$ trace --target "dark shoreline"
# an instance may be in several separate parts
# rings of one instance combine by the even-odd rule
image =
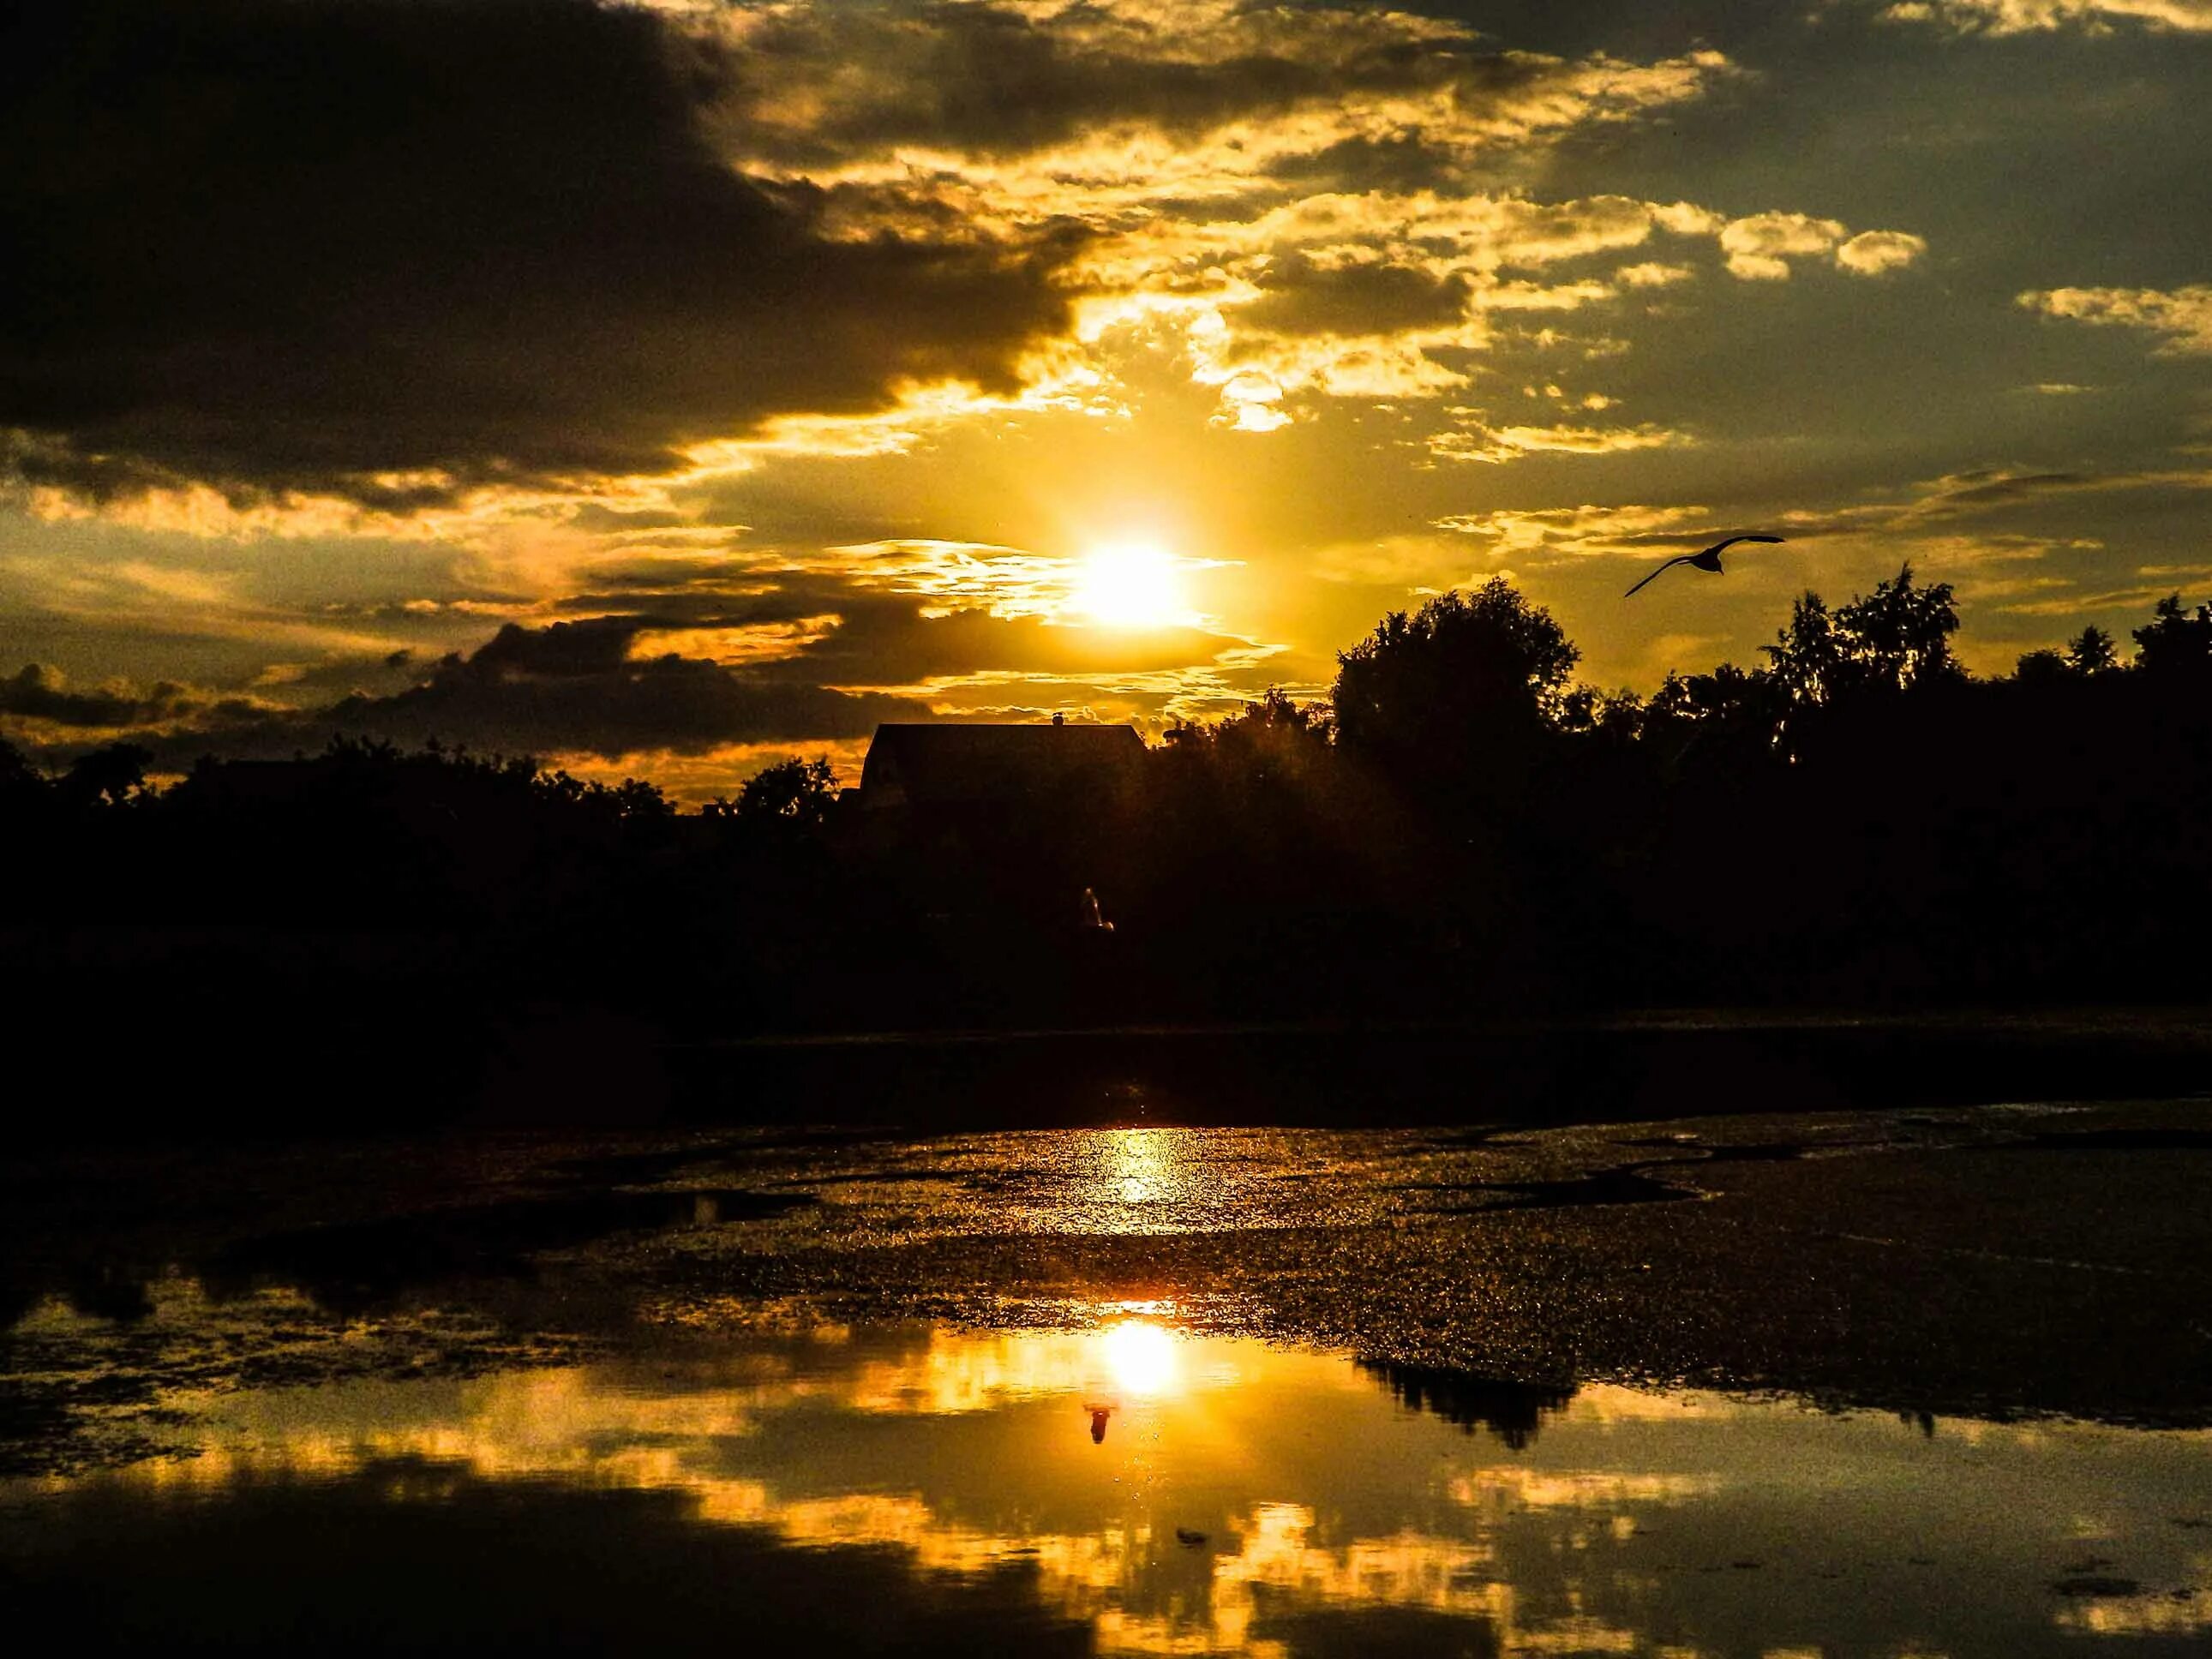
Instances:
[[[1915,1014],[1687,1010],[1575,1019],[1518,1019],[1469,1025],[1324,1024],[1158,1026],[1023,1031],[905,1031],[729,1039],[663,1046],[665,1121],[696,1124],[817,1121],[914,1129],[1107,1124],[1390,1126],[1504,1124],[1552,1127],[1729,1113],[1992,1103],[2013,1100],[2172,1098],[2212,1091],[2212,1009],[2130,1009]]]
[[[1152,1124],[1282,1127],[1566,1126],[1680,1116],[2069,1100],[2172,1099],[2212,1092],[2212,1007],[2190,1006],[1926,1011],[1704,1008],[1437,1022],[1144,1023],[1088,1027],[915,1029],[687,1036],[665,1024],[581,1000],[536,1002],[489,1012],[465,1002],[387,1006],[340,999],[237,1032],[235,1018],[208,1006],[88,1030],[27,1018],[0,1167],[46,1148],[125,1143],[180,1146],[434,1135],[457,1129],[635,1129],[824,1124],[921,1134],[971,1129]]]

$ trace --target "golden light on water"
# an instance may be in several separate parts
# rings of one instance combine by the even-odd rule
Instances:
[[[1107,1370],[1120,1392],[1131,1397],[1149,1398],[1172,1392],[1181,1378],[1176,1338],[1165,1328],[1146,1321],[1130,1321],[1111,1326],[1103,1335],[1103,1346]]]
[[[1174,1150],[1158,1132],[1142,1129],[1122,1129],[1106,1132],[1103,1139],[1109,1187],[1124,1205],[1149,1204],[1166,1197],[1180,1184]]]
[[[1334,1356],[1182,1331],[1165,1305],[1107,1302],[1071,1312],[1109,1322],[1086,1328],[981,1332],[845,1328],[556,1370],[290,1389],[185,1391],[167,1396],[193,1443],[173,1457],[0,1488],[0,1505],[41,1501],[46,1531],[112,1526],[120,1498],[164,1520],[182,1551],[222,1504],[249,1518],[281,1487],[370,1539],[359,1567],[388,1572],[394,1595],[435,1595],[407,1573],[418,1554],[375,1555],[378,1511],[407,1506],[428,1530],[497,1514],[471,1543],[597,1547],[608,1522],[582,1499],[619,1491],[680,1497],[684,1528],[744,1528],[752,1548],[848,1552],[933,1598],[1014,1567],[1039,1612],[1085,1626],[1100,1653],[1288,1655],[1294,1621],[1323,1617],[1353,1633],[1353,1652],[1406,1652],[1404,1632],[1476,1651],[1541,1654],[1978,1651],[1944,1637],[2001,1621],[2033,1653],[2146,1638],[2200,1648],[2212,1628],[2204,1597],[2165,1591],[2203,1582],[2212,1558],[2169,1517],[2200,1513],[2209,1438],[2087,1426],[1946,1424],[1936,1437],[1881,1413],[1810,1413],[1788,1403],[1594,1386],[1542,1403],[1537,1431],[1513,1441],[1491,1424],[1492,1384],[1415,1403],[1379,1369]],[[2143,1594],[2039,1597],[2023,1622],[2016,1593],[2092,1547],[2126,1563]],[[617,1628],[635,1612],[616,1589],[595,1602],[586,1589],[568,1604]],[[1955,1565],[1912,1559],[1932,1539],[1976,1539]],[[757,1593],[771,1610],[811,1593],[768,1573]],[[1727,1571],[1756,1535],[1762,1571]],[[671,1534],[646,1526],[640,1547],[664,1547]],[[1753,1620],[1774,1639],[1742,1644]]]

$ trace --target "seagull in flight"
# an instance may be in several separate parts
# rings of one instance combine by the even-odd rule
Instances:
[[[1623,598],[1631,596],[1661,574],[1675,565],[1686,563],[1706,572],[1722,574],[1723,568],[1720,556],[1723,550],[1740,542],[1775,544],[1784,541],[1784,538],[1765,534],[1745,534],[1729,538],[1695,554],[1678,556],[1665,562],[1630,588]]]

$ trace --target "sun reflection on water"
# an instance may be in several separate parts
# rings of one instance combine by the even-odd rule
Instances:
[[[1176,1338],[1164,1328],[1145,1321],[1131,1321],[1110,1326],[1102,1335],[1107,1371],[1123,1394],[1140,1399],[1172,1392],[1180,1380]]]
[[[1169,1191],[1177,1173],[1170,1147],[1160,1131],[1133,1128],[1107,1131],[1104,1158],[1110,1182],[1117,1184],[1121,1202],[1134,1205],[1152,1202]]]
[[[1455,1620],[1452,1645],[1490,1652],[1903,1652],[1906,1643],[2008,1627],[2032,1637],[2017,1652],[2212,1635],[2212,1558],[2173,1521],[2212,1480],[2212,1437],[1987,1424],[1929,1440],[1881,1415],[1823,1417],[1784,1406],[1597,1386],[1532,1395],[1522,1435],[1471,1425],[1518,1420],[1481,1384],[1454,1405],[1415,1407],[1340,1357],[1200,1336],[1176,1326],[1171,1304],[1103,1304],[1090,1329],[1012,1332],[872,1327],[738,1340],[604,1364],[451,1380],[216,1395],[174,1402],[201,1415],[197,1453],[81,1480],[0,1485],[0,1525],[68,1525],[72,1494],[88,1494],[88,1527],[122,1501],[173,1508],[187,1531],[211,1504],[294,1486],[349,1503],[447,1508],[494,1493],[650,1492],[681,1497],[692,1526],[742,1528],[786,1549],[878,1551],[885,1571],[977,1577],[1019,1562],[1030,1595],[1055,1617],[1083,1621],[1097,1651],[1297,1653],[1301,1619],[1345,1619],[1352,1650],[1377,1652]],[[2142,1594],[2086,1600],[2046,1593],[2086,1524]],[[1948,1577],[1911,1559],[1944,1540]]]

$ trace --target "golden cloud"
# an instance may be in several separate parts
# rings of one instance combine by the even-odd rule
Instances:
[[[1731,274],[1743,280],[1787,280],[1791,271],[1785,257],[1826,254],[1848,234],[1846,227],[1837,220],[1812,217],[1800,213],[1775,211],[1731,221],[1720,232],[1719,241]]]
[[[2139,328],[2161,337],[2154,354],[2166,356],[2212,355],[2212,285],[2197,284],[2171,290],[2104,287],[2025,291],[2017,296],[2017,304],[2050,317],[2093,325]]]
[[[1693,274],[1687,266],[1655,262],[1647,262],[1624,267],[1613,273],[1615,281],[1630,289],[1647,289],[1670,286],[1689,280]]]
[[[1436,520],[1437,527],[1486,541],[1493,556],[1520,555],[1542,551],[1576,554],[1646,553],[1651,547],[1692,540],[1710,532],[1709,509],[1699,506],[1586,506],[1527,511],[1501,509],[1484,514],[1456,514]]]
[[[633,661],[670,654],[732,665],[787,659],[829,637],[842,620],[836,613],[827,613],[787,620],[688,628],[644,628],[630,638],[627,655]]]
[[[1907,233],[1893,231],[1868,231],[1849,238],[1836,249],[1835,257],[1838,266],[1854,274],[1871,276],[1882,274],[1911,264],[1926,252],[1928,245],[1923,238]]]
[[[2212,0],[1900,0],[1881,11],[1883,20],[1900,23],[1939,24],[1960,33],[2008,34],[2072,27],[2094,30],[2109,27],[2114,19],[2152,27],[2188,32],[2212,31]]]
[[[1432,454],[1455,461],[1495,463],[1514,460],[1531,453],[1544,452],[1594,455],[1692,445],[1696,438],[1686,433],[1648,423],[1632,428],[1599,428],[1560,425],[1545,427],[1517,425],[1448,431],[1431,435],[1425,446]]]

